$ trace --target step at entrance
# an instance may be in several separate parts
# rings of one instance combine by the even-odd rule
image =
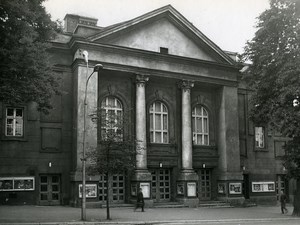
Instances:
[[[178,202],[157,202],[153,204],[153,208],[179,208],[188,207]]]
[[[201,201],[203,202],[199,202],[198,207],[209,208],[230,208],[234,206],[229,205],[231,204],[226,202],[220,201]]]

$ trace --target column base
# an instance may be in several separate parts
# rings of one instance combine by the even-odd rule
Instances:
[[[136,199],[139,188],[141,188],[144,196],[145,207],[151,207],[153,206],[153,202],[151,190],[151,186],[152,176],[150,172],[146,169],[138,169],[134,171],[134,173],[131,178],[131,191],[130,202],[136,204]]]
[[[181,181],[198,181],[198,175],[195,171],[191,169],[192,170],[181,170],[178,176],[178,179],[176,180]]]
[[[245,197],[244,197],[242,188],[244,183],[243,176],[242,172],[224,172],[220,174],[219,173],[218,186],[218,199],[229,203],[232,205],[237,205],[242,206],[245,202]]]
[[[133,175],[131,179],[133,181],[150,181],[151,183],[152,178],[151,173],[146,169],[139,169],[135,170]]]
[[[198,174],[193,170],[181,170],[178,175],[176,191],[177,192],[177,196],[176,197],[177,201],[189,207],[197,207],[199,202],[197,195]]]

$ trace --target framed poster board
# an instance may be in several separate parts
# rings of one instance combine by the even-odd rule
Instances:
[[[147,182],[143,183],[140,183],[140,187],[142,190],[144,198],[150,198],[150,183],[145,183]]]
[[[187,196],[190,197],[196,197],[196,182],[187,182]]]
[[[35,178],[33,177],[0,177],[0,191],[31,191],[35,190]]]
[[[182,183],[177,183],[177,195],[184,195],[184,184]]]
[[[271,182],[252,182],[252,192],[275,192],[275,182],[269,181]]]
[[[97,184],[86,184],[86,198],[96,198],[97,196]],[[79,198],[82,198],[82,184],[79,184]]]
[[[218,193],[221,194],[226,194],[226,183],[218,183]]]
[[[242,184],[240,183],[229,183],[229,194],[242,194]]]
[[[133,196],[137,196],[137,184],[131,184],[131,195]]]

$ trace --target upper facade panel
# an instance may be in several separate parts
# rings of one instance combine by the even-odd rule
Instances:
[[[200,46],[193,40],[180,30],[167,18],[160,18],[158,20],[138,26],[136,26],[136,29],[128,29],[125,31],[123,31],[121,35],[114,35],[110,38],[105,38],[105,43],[120,46],[144,50],[156,52],[161,52],[179,56],[199,59],[209,61],[216,61],[213,56],[211,56],[207,50]]]
[[[105,44],[141,50],[153,52],[158,52],[171,55],[219,63],[232,65],[234,62],[229,56],[195,27],[170,5],[158,9],[128,21],[110,26],[102,29],[98,32],[85,38],[90,42]]]

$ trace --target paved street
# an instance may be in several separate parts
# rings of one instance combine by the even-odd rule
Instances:
[[[145,212],[134,212],[132,208],[111,208],[111,216],[112,220],[108,221],[106,219],[106,208],[96,209],[87,209],[87,219],[89,222],[83,224],[160,224],[176,225],[183,224],[229,224],[233,225],[244,224],[270,224],[274,225],[285,224],[300,224],[300,218],[295,218],[291,216],[292,207],[288,207],[290,213],[283,215],[281,214],[279,206],[266,207],[261,206],[245,208],[147,208]],[[81,209],[61,206],[0,206],[0,224],[18,223],[37,224],[70,224],[77,225],[84,223],[80,222],[81,214]]]

